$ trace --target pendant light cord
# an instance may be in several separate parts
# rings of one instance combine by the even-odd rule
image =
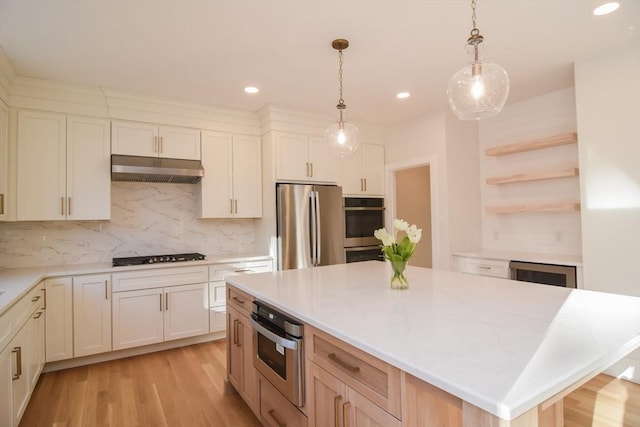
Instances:
[[[343,50],[339,48],[339,101],[337,107],[336,107],[339,111],[339,121],[341,125],[343,122],[343,110],[347,107],[344,103],[343,96]]]
[[[473,36],[473,34],[474,30],[479,32],[476,27],[476,18],[477,20],[476,11],[476,0],[471,0],[472,14],[472,27],[473,27],[471,32]]]

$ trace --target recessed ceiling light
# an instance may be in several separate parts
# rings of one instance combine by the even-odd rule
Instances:
[[[259,92],[259,90],[257,87],[249,86],[244,88],[244,91],[249,94],[255,94]]]
[[[405,99],[410,97],[410,93],[408,92],[400,92],[396,94],[396,98],[401,99]]]
[[[605,15],[613,12],[619,8],[620,7],[620,3],[616,2],[610,2],[601,5],[595,8],[592,13],[597,16]]]

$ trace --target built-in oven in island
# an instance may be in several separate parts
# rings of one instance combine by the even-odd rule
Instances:
[[[344,237],[345,263],[373,260],[383,260],[380,248],[380,241],[374,237],[375,230],[384,227],[384,199],[380,198],[370,198],[344,197],[344,226],[345,230]]]
[[[253,332],[254,355],[253,360],[254,367],[283,395],[296,406],[300,407],[304,405],[304,365],[303,336],[304,328],[301,322],[260,301],[253,301],[251,320]]]

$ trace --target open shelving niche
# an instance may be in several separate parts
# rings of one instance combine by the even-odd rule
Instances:
[[[485,154],[489,156],[500,156],[519,153],[577,143],[577,133],[573,132],[522,142],[489,148],[485,149]],[[558,170],[534,172],[495,177],[490,177],[485,180],[488,185],[497,185],[560,178],[573,177],[578,176],[580,170],[576,167]],[[522,205],[490,206],[486,207],[486,212],[490,214],[504,214],[534,212],[571,212],[580,210],[580,202],[568,202],[566,203],[553,203]]]

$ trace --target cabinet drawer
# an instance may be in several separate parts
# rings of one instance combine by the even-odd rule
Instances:
[[[248,261],[235,263],[231,263],[212,265],[209,268],[209,281],[222,281],[228,276],[243,274],[251,274],[272,271],[272,263],[269,259],[264,261]]]
[[[242,311],[247,317],[251,313],[253,297],[234,287],[227,285],[227,305],[231,306]]]
[[[461,258],[459,261],[459,271],[465,273],[501,278],[509,278],[509,266],[508,261],[483,259],[469,258]]]
[[[128,272],[116,273],[112,275],[112,291],[115,292],[156,288],[179,285],[202,283],[208,282],[208,271],[206,266],[194,266],[192,267],[164,268],[149,270],[142,270]]]
[[[259,375],[260,399],[260,414],[267,426],[274,427],[280,427],[284,425],[288,426],[305,427],[308,425],[307,417],[301,412],[279,392],[263,377]]]
[[[400,392],[400,370],[384,362],[314,328],[306,328],[312,330],[310,335],[306,330],[305,339],[308,343],[307,353],[312,360],[332,374],[337,378],[375,403],[399,419],[401,411]]]
[[[34,286],[31,290],[0,316],[0,352],[4,348],[28,320],[31,315],[38,309],[44,307],[44,282],[40,282],[38,285]]]

